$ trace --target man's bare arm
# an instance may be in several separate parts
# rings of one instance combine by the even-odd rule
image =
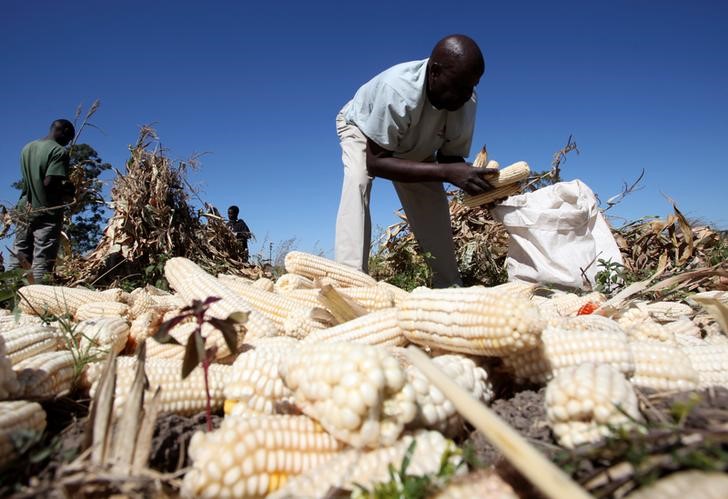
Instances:
[[[366,162],[369,175],[373,177],[379,177],[400,182],[426,182],[435,181],[451,183],[461,188],[471,195],[477,195],[492,188],[483,177],[491,173],[472,167],[463,161],[463,158],[445,157],[445,159],[459,160],[461,161],[442,161],[443,164],[412,161],[393,157],[392,152],[382,148],[371,140],[367,140]]]

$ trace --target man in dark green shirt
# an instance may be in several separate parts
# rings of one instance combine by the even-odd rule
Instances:
[[[39,282],[43,277],[52,272],[59,246],[63,214],[63,202],[73,195],[73,189],[67,181],[70,156],[65,148],[74,138],[75,130],[71,122],[60,118],[52,123],[47,137],[28,143],[21,152],[20,161],[23,189],[17,208],[20,214],[14,247],[11,253],[10,268],[31,267],[35,282]]]

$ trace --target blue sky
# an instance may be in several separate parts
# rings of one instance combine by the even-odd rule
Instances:
[[[336,112],[370,77],[396,63],[427,57],[435,41],[455,31],[473,36],[486,56],[486,73],[478,88],[479,102],[473,153],[480,144],[487,143],[491,156],[502,164],[525,160],[535,169],[547,169],[553,153],[573,134],[582,152],[565,163],[564,178],[580,178],[604,199],[620,191],[621,184],[646,168],[645,188],[610,212],[625,218],[666,214],[670,209],[662,193],[676,200],[685,213],[728,228],[725,193],[728,182],[728,3],[724,1],[498,2],[375,1],[363,2],[78,2],[12,1],[4,3],[0,26],[0,106],[4,123],[0,137],[0,202],[13,203],[18,195],[8,185],[18,177],[18,154],[24,143],[43,135],[52,119],[71,116],[77,105],[101,98],[102,106],[94,121],[103,131],[87,130],[82,138],[117,168],[121,168],[140,125],[153,122],[173,158],[204,152],[202,167],[190,180],[203,189],[203,198],[222,208],[235,203],[257,237],[256,249],[263,240],[281,241],[295,236],[299,249],[331,252],[342,170],[334,123]],[[372,200],[374,225],[394,224],[398,200],[389,181],[377,179]]]

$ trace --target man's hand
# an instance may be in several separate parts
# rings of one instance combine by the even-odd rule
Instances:
[[[464,162],[456,163],[442,164],[441,167],[446,171],[446,178],[448,182],[462,189],[469,195],[477,195],[493,189],[486,179],[486,177],[494,175],[497,171],[473,167]]]

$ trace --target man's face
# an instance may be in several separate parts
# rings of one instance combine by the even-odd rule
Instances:
[[[475,74],[471,71],[458,70],[451,68],[446,68],[434,62],[430,68],[428,79],[428,96],[432,105],[438,109],[444,109],[450,111],[455,111],[459,109],[470,100],[475,88],[480,80],[481,74]]]
[[[66,146],[74,139],[74,135],[69,129],[57,126],[53,128],[52,134],[55,141],[62,146]]]
[[[229,220],[233,220],[237,219],[237,215],[234,210],[230,210],[230,208],[227,212]]]

